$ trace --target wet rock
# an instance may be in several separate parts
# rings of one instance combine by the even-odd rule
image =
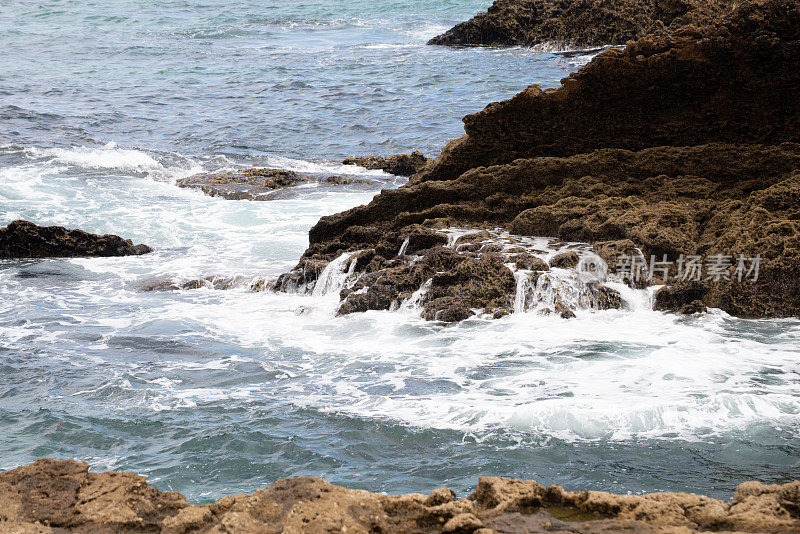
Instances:
[[[694,301],[685,305],[680,308],[679,313],[683,315],[690,315],[706,313],[707,312],[707,308],[703,302],[699,300]]]
[[[446,236],[431,229],[418,224],[405,227],[400,233],[400,238],[404,240],[408,240],[404,253],[411,254],[420,250],[429,249],[447,244],[447,240]]]
[[[612,241],[603,241],[595,242],[593,248],[600,258],[604,261],[611,272],[615,272],[618,264],[626,262],[630,262],[632,258],[640,256],[640,253],[633,241],[629,239]]]
[[[331,185],[348,185],[358,183],[367,183],[367,181],[362,179],[350,178],[345,177],[341,176],[331,176],[324,178],[324,182]]]
[[[622,309],[626,306],[619,292],[606,286],[600,286],[597,290],[597,308],[601,310],[618,309]]]
[[[251,168],[225,173],[204,173],[181,179],[177,181],[178,187],[198,189],[202,191],[207,195],[220,197],[231,200],[270,200],[270,194],[277,189],[294,186],[309,179],[293,171],[277,169],[261,168]]]
[[[424,307],[424,318],[453,322],[473,315],[472,308],[482,308],[488,313],[493,313],[497,310],[510,308],[510,300],[516,286],[516,281],[512,272],[498,256],[487,256],[479,258],[469,258],[459,263],[452,269],[442,272],[437,272],[433,277]]]
[[[624,253],[635,251],[640,264],[666,257],[673,262],[691,255],[725,255],[763,258],[757,280],[710,280],[702,303],[741,317],[800,316],[800,166],[800,106],[796,97],[800,81],[800,5],[789,0],[767,0],[744,3],[715,25],[684,27],[667,35],[650,35],[629,44],[624,50],[605,51],[553,91],[531,87],[510,100],[489,105],[485,110],[465,118],[465,135],[447,145],[442,153],[404,186],[383,192],[366,205],[321,219],[311,230],[308,256],[336,248],[349,227],[362,226],[387,236],[411,225],[466,227],[500,227],[522,236],[548,236],[595,244],[603,257],[618,260],[610,267],[637,289],[655,283],[677,284],[677,271],[669,269],[664,279],[650,279],[641,264],[627,275],[618,263]],[[477,253],[482,244],[472,241],[458,245],[460,251]],[[399,246],[376,238],[366,246]],[[673,4],[662,3],[663,9],[673,10]]]
[[[441,247],[423,250],[421,257],[412,264],[408,263],[393,264],[365,274],[358,279],[353,286],[341,292],[342,303],[337,311],[340,315],[371,310],[387,310],[409,297],[438,272],[448,271],[467,258],[458,254],[454,250]]]
[[[170,280],[164,280],[148,281],[141,285],[141,291],[166,291],[187,290],[205,288],[209,288],[219,290],[226,290],[243,284],[243,278],[239,276],[228,277],[218,276],[208,276],[195,279],[182,281]]]
[[[567,269],[574,269],[577,265],[580,259],[577,253],[573,251],[562,253],[555,256],[551,259],[549,263],[550,267],[553,267]]]
[[[561,47],[584,47],[610,45],[620,45],[653,33],[664,33],[688,24],[703,24],[719,19],[731,10],[732,2],[724,0],[578,0],[571,2],[560,2],[556,0],[496,0],[486,13],[480,13],[470,20],[459,24],[445,33],[431,39],[427,44],[434,45],[465,46],[526,46],[547,45]]]
[[[695,281],[683,281],[672,285],[663,287],[655,293],[653,308],[658,311],[678,311],[687,306],[691,306],[694,302],[699,301],[701,302],[709,290],[707,285],[701,282]]]
[[[562,318],[567,319],[575,318],[576,316],[573,310],[572,310],[560,299],[556,299],[554,306],[554,312]]]
[[[567,492],[558,486],[545,487],[535,482],[493,477],[480,478],[473,494],[461,500],[444,488],[427,495],[413,494],[394,496],[344,488],[310,477],[280,480],[251,494],[230,495],[208,505],[187,505],[183,496],[174,492],[162,492],[148,485],[145,479],[132,473],[88,473],[88,465],[71,460],[44,460],[0,474],[0,531],[50,533],[140,533],[185,534],[289,532],[319,533],[326,532],[440,533],[529,532],[689,532],[710,530],[732,532],[797,532],[800,527],[800,481],[777,486],[748,481],[738,487],[731,503],[688,493],[661,493],[641,495],[620,495],[591,491]]]
[[[59,257],[82,257],[86,256],[99,257],[138,255],[149,253],[153,250],[145,245],[134,245],[131,240],[127,240],[115,235],[99,235],[87,233],[81,230],[73,230],[58,226],[43,227],[27,221],[17,220],[0,229],[0,258],[36,258]]]
[[[544,271],[549,270],[549,266],[540,258],[527,253],[522,253],[509,258],[514,262],[517,269],[521,269],[535,271]]]
[[[347,158],[341,162],[345,165],[354,165],[366,168],[372,170],[382,170],[390,174],[401,176],[411,176],[421,171],[429,161],[420,151],[415,151],[410,154],[406,154],[390,156],[355,157]]]
[[[423,317],[428,320],[450,323],[458,322],[470,318],[476,314],[464,305],[463,300],[456,297],[447,296],[437,298],[435,302],[427,305],[423,313]]]
[[[744,2],[729,16],[707,26],[688,26],[668,35],[649,35],[627,45],[624,50],[612,49],[596,56],[590,63],[563,80],[559,90],[543,90],[533,85],[510,100],[491,104],[482,111],[464,118],[466,135],[451,142],[425,169],[417,180],[453,180],[471,168],[512,163],[515,159],[542,156],[567,156],[604,148],[622,148],[635,151],[659,146],[692,146],[713,143],[776,145],[800,140],[795,120],[799,111],[794,93],[800,78],[797,59],[798,5],[791,0],[770,0],[763,2]],[[579,189],[575,196],[584,196]]]

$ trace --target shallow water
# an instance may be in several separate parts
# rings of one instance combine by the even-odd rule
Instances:
[[[206,0],[198,7],[188,2],[115,2],[113,9],[91,2],[61,2],[56,10],[31,2],[5,2],[0,29],[0,226],[18,218],[122,235],[155,247],[154,254],[128,258],[0,262],[0,468],[10,468],[43,456],[85,459],[97,470],[120,469],[144,473],[158,488],[180,490],[195,502],[262,487],[280,476],[316,475],[352,487],[391,492],[428,491],[446,484],[463,495],[481,475],[507,475],[576,487],[619,491],[690,490],[725,497],[743,480],[785,481],[800,476],[800,320],[743,321],[716,312],[700,318],[681,318],[646,310],[582,312],[572,321],[520,312],[496,321],[474,319],[448,326],[424,322],[410,309],[334,317],[331,296],[252,293],[245,288],[144,292],[148,284],[218,275],[267,280],[292,267],[307,245],[307,232],[320,216],[367,202],[380,188],[401,185],[401,179],[329,163],[350,154],[388,154],[420,149],[431,156],[462,131],[460,117],[535,83],[550,86],[592,57],[590,52],[556,53],[517,49],[455,50],[423,46],[426,39],[487,6],[490,2],[349,2],[284,3]],[[338,187],[307,185],[267,202],[228,201],[177,188],[174,181],[197,171],[262,164],[297,170],[358,173],[369,183]]]

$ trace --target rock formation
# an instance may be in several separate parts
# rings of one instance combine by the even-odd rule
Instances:
[[[498,45],[503,46],[526,46],[547,45],[559,47],[588,47],[608,45],[621,45],[650,34],[663,34],[688,24],[701,24],[715,20],[729,12],[734,2],[730,0],[576,0],[568,2],[556,0],[496,0],[488,10],[432,39],[427,43],[433,45],[470,46]]]
[[[88,473],[88,465],[70,460],[44,460],[0,474],[0,532],[51,534],[64,533],[151,533],[174,534],[201,533],[376,533],[438,533],[469,534],[565,532],[699,532],[706,531],[787,533],[800,531],[800,481],[778,486],[749,481],[737,487],[732,503],[687,493],[662,493],[642,495],[620,495],[590,491],[567,492],[558,486],[544,487],[535,482],[498,478],[480,478],[474,493],[459,500],[452,491],[442,488],[428,495],[416,494],[393,496],[343,488],[312,477],[281,480],[255,493],[227,496],[209,505],[190,505],[180,493],[158,491],[135,473]]]
[[[72,230],[58,226],[42,227],[27,221],[17,220],[0,229],[0,259],[22,258],[70,257],[93,256],[105,257],[114,256],[141,255],[152,251],[147,245],[134,245],[131,240],[127,240],[115,235],[100,235],[90,234],[80,230]]]
[[[410,261],[399,254],[404,238],[431,234],[446,227],[499,228],[520,236],[549,236],[564,240],[591,243],[598,254],[611,264],[625,251],[650,259],[723,256],[733,263],[719,278],[693,280],[700,290],[656,299],[659,309],[679,310],[689,304],[717,307],[740,317],[800,316],[800,117],[800,4],[790,0],[767,0],[744,4],[715,26],[683,28],[673,34],[645,37],[621,50],[609,50],[566,79],[559,89],[543,91],[534,85],[508,101],[490,104],[485,110],[464,119],[466,134],[451,143],[405,186],[380,193],[370,204],[322,218],[310,232],[310,246],[291,277],[309,288],[325,264],[349,250],[373,259],[354,263],[355,273],[365,273],[361,286],[396,287],[401,301],[420,288],[430,270],[440,271],[447,256],[433,249],[421,254],[426,260]],[[472,288],[453,317],[467,316],[465,309],[486,308],[485,312],[503,314],[515,297],[507,274],[500,275],[506,257],[465,268],[444,278]],[[762,257],[757,279],[737,280],[734,271],[738,259]],[[360,287],[358,302],[345,311],[385,306],[386,299],[369,299],[372,290]],[[683,281],[675,266],[662,276],[669,285]],[[430,293],[445,305],[450,292]],[[425,316],[435,318],[429,300],[423,306]],[[651,283],[631,278],[626,281],[637,288]],[[498,276],[487,276],[488,265],[496,265]],[[488,296],[507,291],[505,300]],[[423,248],[435,247],[430,238]]]
[[[221,197],[230,200],[253,200],[257,201],[272,200],[274,191],[310,181],[317,181],[332,185],[343,185],[360,182],[363,180],[338,176],[314,176],[302,175],[294,171],[268,168],[249,168],[231,172],[213,173],[202,173],[178,180],[177,185],[183,188],[199,189],[207,195]]]
[[[428,160],[421,152],[415,151],[410,154],[404,154],[392,156],[352,157],[343,160],[341,164],[360,166],[372,170],[382,170],[390,174],[401,176],[411,176],[423,170]]]
[[[209,196],[217,196],[231,200],[269,200],[269,194],[278,189],[293,186],[308,179],[295,172],[284,170],[264,168],[251,168],[233,172],[217,173],[202,173],[178,180],[177,185],[183,188],[199,189]]]

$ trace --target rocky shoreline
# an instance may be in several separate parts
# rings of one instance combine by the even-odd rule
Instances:
[[[746,2],[725,18],[700,27],[690,25],[665,35],[652,35],[600,55],[552,91],[532,86],[510,100],[491,104],[479,113],[464,118],[466,135],[451,142],[402,188],[383,191],[367,205],[322,218],[310,231],[310,245],[295,269],[278,280],[275,289],[311,291],[334,259],[349,277],[341,292],[340,313],[400,307],[414,296],[427,319],[454,321],[479,313],[499,317],[509,312],[518,298],[519,274],[509,255],[487,246],[466,255],[449,247],[441,233],[453,228],[506,231],[520,238],[540,236],[587,244],[608,264],[609,276],[598,281],[624,282],[631,288],[670,286],[654,295],[656,309],[691,312],[714,306],[738,317],[783,317],[800,315],[800,80],[800,5],[788,0]],[[660,279],[636,280],[621,268],[621,255],[653,267],[653,260],[672,260]],[[725,261],[715,276],[688,276],[680,269],[689,258]]]
[[[621,495],[592,491],[566,491],[558,486],[544,487],[536,482],[490,477],[480,477],[474,493],[461,499],[444,487],[428,495],[414,494],[393,496],[343,488],[312,477],[280,480],[254,493],[227,496],[212,504],[191,506],[179,492],[163,492],[147,484],[145,478],[129,472],[90,473],[85,462],[44,459],[0,474],[0,531],[7,533],[153,533],[174,534],[199,533],[423,533],[490,534],[552,532],[572,533],[627,532],[678,533],[701,532],[800,532],[800,481],[776,486],[751,481],[740,485],[729,502],[687,493],[659,493],[640,495]]]
[[[552,0],[496,0],[488,10],[430,40],[428,45],[465,46],[535,46],[557,48],[591,47],[610,45],[622,45],[629,41],[640,39],[646,35],[665,34],[688,24],[702,25],[726,15],[737,2],[729,0],[579,0],[571,2]]]

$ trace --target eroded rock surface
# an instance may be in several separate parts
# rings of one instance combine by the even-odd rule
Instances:
[[[411,176],[423,170],[429,160],[421,152],[415,151],[409,154],[405,154],[389,156],[353,157],[343,160],[342,163],[346,165],[354,165],[366,168],[372,170],[382,170],[390,174],[401,176]]]
[[[209,505],[189,505],[179,493],[158,491],[135,473],[88,473],[88,464],[67,460],[41,460],[0,474],[0,531],[7,533],[151,533],[174,534],[201,533],[376,533],[451,533],[476,534],[539,532],[687,532],[710,531],[745,532],[800,532],[800,481],[778,486],[749,481],[739,486],[731,503],[692,494],[668,493],[641,495],[619,495],[591,491],[567,492],[558,486],[544,487],[535,482],[500,478],[480,478],[473,494],[459,500],[452,491],[442,488],[428,495],[416,494],[393,496],[343,488],[312,477],[281,480],[255,493],[227,496]]]
[[[500,228],[520,236],[549,236],[567,241],[591,243],[613,272],[623,256],[677,260],[693,255],[704,257],[762,258],[757,279],[736,280],[732,265],[725,278],[697,280],[707,289],[701,297],[657,299],[659,309],[679,310],[697,301],[742,317],[800,316],[800,117],[800,4],[789,0],[768,0],[743,4],[718,25],[701,27],[688,26],[668,35],[647,36],[621,50],[603,52],[578,73],[565,79],[561,89],[542,91],[535,85],[508,101],[489,105],[485,110],[464,119],[466,135],[448,144],[440,155],[402,187],[382,192],[367,205],[322,218],[310,231],[310,246],[290,279],[310,287],[323,267],[347,251],[374,256],[353,266],[356,273],[395,269],[365,279],[359,290],[349,311],[385,307],[395,293],[393,289],[372,300],[370,285],[400,287],[399,296],[413,295],[427,279],[425,270],[407,264],[400,253],[404,234],[462,227]],[[659,280],[624,279],[636,289],[656,282],[674,285],[682,280],[674,267]],[[451,316],[464,318],[485,302],[470,297],[464,306],[456,306]],[[517,297],[512,289],[503,306],[494,301],[488,308],[502,314]],[[490,243],[472,243],[486,254],[492,254]],[[452,295],[439,292],[442,305]]]
[[[212,197],[220,197],[230,200],[249,200],[260,201],[271,200],[274,196],[275,191],[311,181],[320,182],[331,185],[344,185],[364,182],[357,178],[338,176],[304,175],[290,170],[263,168],[250,168],[230,172],[212,173],[202,173],[178,180],[177,185],[183,188],[197,189]]]
[[[57,226],[42,227],[27,221],[17,220],[0,229],[0,259],[63,257],[82,257],[86,256],[103,257],[137,255],[149,253],[152,249],[145,245],[134,245],[132,241],[115,235],[98,235]]]
[[[496,0],[488,10],[430,40],[428,44],[458,46],[494,45],[503,46],[532,46],[545,44],[560,47],[584,47],[610,45],[621,45],[649,34],[663,33],[688,24],[701,24],[717,20],[729,12],[734,2],[727,0],[577,0],[569,2],[554,0]]]
[[[199,189],[209,196],[216,196],[232,200],[268,200],[270,193],[277,189],[293,186],[309,179],[293,171],[267,168],[251,168],[233,172],[219,173],[202,173],[178,180],[177,185],[183,188]]]

